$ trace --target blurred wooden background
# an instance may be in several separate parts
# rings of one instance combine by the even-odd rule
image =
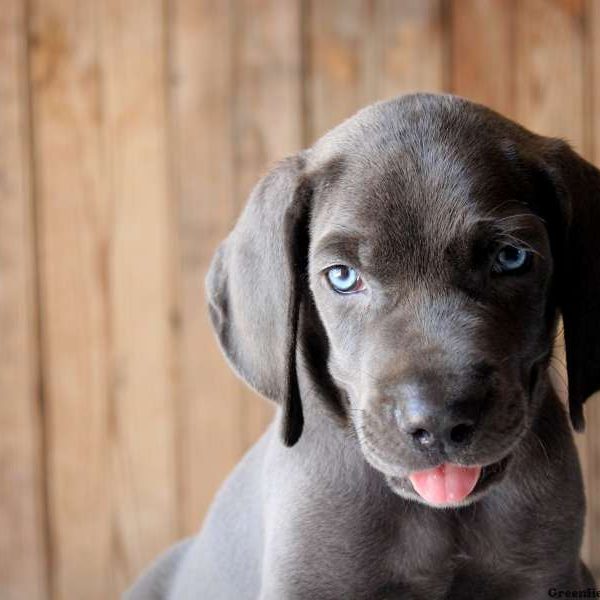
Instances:
[[[269,421],[271,409],[234,378],[217,348],[206,317],[202,279],[214,248],[232,225],[252,185],[270,162],[301,148],[364,104],[411,90],[446,90],[482,101],[539,132],[566,137],[585,156],[600,163],[600,2],[587,0],[141,0],[1,0],[0,23],[0,599],[92,600],[114,598],[161,549],[198,528],[217,486]],[[584,555],[597,570],[600,566],[600,402],[588,406],[588,434],[579,438],[590,504]]]

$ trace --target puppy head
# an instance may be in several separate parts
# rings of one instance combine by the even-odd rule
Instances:
[[[218,250],[207,280],[211,315],[223,348],[237,372],[258,391],[284,405],[284,442],[292,446],[302,433],[303,419],[296,361],[303,351],[304,375],[356,429],[365,458],[386,476],[394,491],[438,506],[472,502],[498,479],[512,451],[531,426],[539,409],[538,388],[545,382],[558,311],[562,311],[567,349],[571,419],[578,430],[583,427],[582,404],[600,385],[600,328],[596,293],[600,276],[592,227],[600,214],[600,174],[562,142],[537,136],[481,106],[451,96],[413,95],[368,107],[318,141],[312,149],[280,165],[256,187],[234,231]]]

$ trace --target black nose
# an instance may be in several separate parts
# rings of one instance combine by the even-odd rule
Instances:
[[[475,429],[475,423],[467,421],[459,423],[450,427],[439,427],[427,424],[427,429],[423,427],[419,427],[408,432],[412,437],[416,444],[424,448],[432,446],[440,441],[446,446],[456,446],[454,447],[466,446],[471,442]]]
[[[465,447],[470,444],[476,431],[481,412],[481,403],[474,400],[460,402],[448,403],[422,391],[417,391],[413,388],[407,390],[396,413],[398,424],[403,432],[409,437],[416,447],[424,449],[436,446],[451,448]]]

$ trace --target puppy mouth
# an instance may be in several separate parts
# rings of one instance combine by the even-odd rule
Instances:
[[[450,463],[443,463],[432,468],[419,471],[414,471],[404,478],[388,476],[388,480],[393,487],[408,494],[412,497],[429,506],[440,508],[447,508],[465,506],[473,501],[492,485],[502,479],[512,455],[508,455],[500,460],[488,465],[471,465],[467,466]]]
[[[478,465],[472,466],[463,466],[450,463],[443,463],[435,467],[424,470],[411,472],[408,477],[416,493],[431,505],[448,505],[462,502],[474,489],[481,475],[482,467]]]
[[[466,466],[450,463],[443,463],[435,467],[420,471],[414,471],[409,474],[408,478],[415,492],[428,504],[434,506],[451,506],[464,504],[467,498],[499,477],[508,463],[508,456],[490,465],[483,466],[479,465]]]

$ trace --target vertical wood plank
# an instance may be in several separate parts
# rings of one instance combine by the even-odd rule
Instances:
[[[436,0],[407,0],[400,2],[393,0],[379,0],[375,4],[375,30],[371,33],[372,43],[376,44],[378,51],[376,56],[378,63],[368,65],[367,72],[380,73],[373,88],[369,93],[369,102],[416,91],[433,92],[447,91],[447,67],[450,57],[447,44],[447,16],[443,9],[443,2]]]
[[[38,200],[39,266],[42,308],[41,319],[44,393],[47,410],[46,415],[49,516],[51,520],[51,565],[52,597],[57,600],[76,598],[100,599],[110,597],[111,591],[107,583],[110,573],[110,486],[108,482],[107,403],[107,306],[106,302],[107,208],[105,204],[102,159],[97,13],[93,2],[34,0],[31,5],[31,45],[32,91],[35,143],[35,182]]]
[[[514,60],[513,29],[514,3],[509,0],[463,0],[450,4],[452,52],[451,77],[451,91],[492,108],[509,117],[513,114],[514,86],[513,68]]]
[[[239,208],[243,206],[251,189],[272,163],[300,150],[303,142],[301,73],[302,73],[300,0],[237,0],[236,5],[236,47],[234,56],[236,79],[234,114],[236,197]],[[250,445],[265,428],[274,413],[271,404],[248,391],[244,391],[243,422],[245,446]]]
[[[309,138],[313,140],[363,106],[375,101],[414,91],[443,91],[446,87],[448,54],[447,41],[447,29],[444,17],[443,4],[440,0],[411,0],[401,3],[389,0],[340,2],[309,2],[308,65],[307,99]]]
[[[34,115],[37,128],[36,181],[40,194],[39,224],[43,309],[44,368],[48,411],[50,509],[52,518],[53,588],[55,598],[103,598],[116,596],[144,565],[177,536],[171,323],[172,310],[171,207],[168,203],[163,10],[162,2],[145,3],[143,10],[129,5],[50,1],[33,3],[32,55]]]
[[[515,100],[515,116],[526,126],[536,132],[564,138],[572,144],[578,152],[586,154],[583,111],[584,107],[584,0],[555,0],[551,3],[540,0],[528,0],[515,3],[515,71],[516,77]]]
[[[599,581],[600,575],[600,436],[600,397],[597,393],[594,398],[589,401],[586,407],[587,432],[586,437],[587,465],[587,498],[588,504],[587,523],[589,563]],[[586,82],[589,102],[586,118],[586,125],[589,129],[591,136],[590,158],[596,166],[600,166],[600,5],[595,0],[588,0],[587,4],[588,32]]]
[[[372,27],[373,9],[363,0],[333,0],[326,2],[315,0],[308,0],[306,42],[308,80],[306,81],[307,137],[311,143],[332,127],[349,117],[362,106],[368,103],[368,96],[365,69],[367,58],[370,54],[366,41],[368,30]]]
[[[174,253],[173,238],[175,217],[169,193],[167,136],[166,77],[166,30],[163,0],[135,3],[107,0],[103,5],[102,47],[107,191],[110,205],[110,227],[109,292],[111,365],[109,429],[116,509],[113,597],[178,536],[177,509],[177,473],[175,439],[173,315],[174,311]]]
[[[516,119],[532,130],[545,135],[561,137],[570,142],[576,150],[585,156],[589,155],[589,141],[586,128],[586,103],[584,81],[586,63],[585,58],[585,0],[557,0],[550,2],[538,0],[515,3],[515,70],[514,115]],[[587,438],[576,434],[587,490],[590,485]],[[559,341],[554,362],[557,372],[557,382],[566,377],[564,361],[561,357],[561,342]],[[582,555],[588,564],[592,564],[593,556],[590,551],[592,531],[587,527]],[[588,510],[588,525],[590,521],[590,510]]]
[[[8,0],[0,13],[0,54],[2,61],[0,76],[0,327],[1,334],[0,359],[0,597],[6,600],[41,600],[47,597],[45,520],[41,454],[42,446],[38,391],[38,367],[33,223],[28,110],[27,28],[24,4],[16,0]]]
[[[170,17],[171,62],[170,119],[172,124],[174,191],[177,197],[179,244],[179,313],[178,342],[180,384],[178,389],[181,514],[183,531],[187,534],[196,531],[219,485],[240,458],[244,448],[243,432],[242,383],[236,378],[219,349],[209,321],[205,298],[204,279],[214,251],[233,225],[238,212],[238,203],[234,196],[234,176],[233,97],[234,92],[233,71],[234,18],[232,2],[217,0],[204,0],[197,2],[178,0],[173,5]],[[247,398],[247,402],[262,402],[258,399]]]

